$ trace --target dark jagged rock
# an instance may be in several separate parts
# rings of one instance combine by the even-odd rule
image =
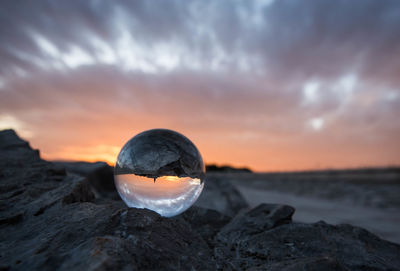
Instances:
[[[63,196],[62,203],[65,204],[69,204],[77,202],[93,202],[95,198],[90,185],[88,181],[84,180],[76,184],[73,188],[71,192],[64,197]]]
[[[229,235],[238,236],[238,233],[232,231],[242,231],[238,225],[229,230],[230,224],[226,225],[217,236],[219,247],[215,249],[215,255],[220,267],[238,269],[246,269],[252,267],[258,267],[262,270],[305,270],[325,270],[324,265],[330,270],[400,270],[400,246],[396,244],[383,240],[363,229],[349,225],[330,226],[322,221],[314,224],[294,223],[287,223],[262,232],[248,232],[244,224],[244,233],[240,234],[240,238],[229,240]],[[227,258],[231,259],[227,264]]]
[[[208,243],[210,247],[214,247],[214,240],[213,242],[214,237],[222,227],[226,225],[231,219],[231,217],[222,214],[214,210],[202,208],[196,206],[192,206],[192,207],[178,217],[178,219],[182,219],[185,221],[202,236],[204,240]]]
[[[243,209],[249,207],[246,201],[240,193],[228,180],[223,177],[216,175],[208,175],[206,179],[204,190],[195,204],[196,206],[215,210],[228,216],[233,216]]]
[[[70,174],[58,165],[40,159],[39,154],[18,138],[13,139],[8,136],[4,137],[0,131],[0,138],[8,138],[1,143],[0,166],[3,174],[1,178],[0,221],[0,266],[17,270],[122,270],[169,270],[184,269],[211,270],[215,267],[209,247],[202,237],[186,223],[165,218],[149,210],[129,209],[119,200],[106,199],[96,201],[93,184],[85,175],[90,176],[93,171],[79,174]]]
[[[349,271],[351,270],[340,264],[337,259],[332,258],[328,257],[310,257],[298,259],[279,262],[271,264],[266,264],[255,267],[247,269],[250,271],[264,270],[275,271],[296,271],[300,270],[315,271],[321,271],[319,270],[328,271]]]
[[[62,270],[89,270],[93,269],[100,270],[176,270],[176,268],[188,270],[192,269],[203,270],[210,270],[216,265],[210,259],[211,255],[205,242],[185,224],[169,219],[164,218],[149,210],[129,209],[120,209],[113,213],[108,210],[105,217],[97,216],[98,223],[85,230],[88,236],[75,236],[81,239],[83,243],[68,251],[68,260],[55,267]],[[104,210],[108,206],[98,207]],[[59,243],[65,243],[61,239]]]
[[[293,207],[285,205],[267,204],[262,204],[244,213],[239,214],[219,232],[218,237],[219,241],[225,244],[235,244],[244,240],[249,236],[253,236],[283,224],[290,223],[292,216],[295,211]]]
[[[0,134],[0,150],[14,150],[19,148],[24,149],[30,149],[29,142],[25,141],[18,137],[14,130],[2,130]]]
[[[347,225],[332,226],[322,222],[313,224],[294,223],[290,221],[295,208],[286,205],[263,204],[249,211],[240,195],[229,182],[221,177],[211,176],[207,182],[203,199],[198,204],[212,206],[214,210],[193,206],[178,217],[165,218],[152,211],[144,209],[127,208],[121,200],[110,197],[108,193],[116,193],[109,185],[112,180],[109,167],[102,164],[53,164],[40,159],[38,152],[32,149],[12,131],[2,131],[0,135],[0,270],[219,270],[284,270],[400,270],[400,246],[381,239],[363,229]]]
[[[120,198],[116,190],[114,182],[114,175],[113,168],[106,163],[102,162],[88,163],[90,162],[55,162],[53,163],[59,166],[65,168],[68,173],[78,175],[86,178],[88,183],[89,183],[96,198],[107,198],[117,200]]]

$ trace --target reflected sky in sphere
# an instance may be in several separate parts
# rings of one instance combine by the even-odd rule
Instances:
[[[156,179],[139,176],[132,174],[124,174],[120,175],[117,175],[115,182],[121,197],[129,207],[142,208],[146,208],[155,211],[163,216],[170,217],[179,214],[189,208],[197,199],[203,190],[204,184],[200,179],[193,179],[189,177],[180,178],[175,176],[164,176]]]
[[[142,208],[146,208],[156,212],[163,216],[169,217],[177,215],[189,208],[197,199],[203,190],[205,175],[205,167],[200,153],[196,147],[189,139],[177,132],[165,129],[154,129],[140,133],[128,141],[121,150],[118,156],[114,172],[117,191],[123,200],[129,207]]]

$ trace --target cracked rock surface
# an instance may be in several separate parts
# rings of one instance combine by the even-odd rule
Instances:
[[[287,270],[400,270],[400,245],[383,240],[363,229],[349,225],[331,225],[321,222],[310,224],[292,222],[291,218],[295,210],[291,206],[272,204],[262,204],[250,210],[239,192],[222,176],[208,176],[203,194],[195,205],[177,217],[165,218],[150,210],[129,208],[117,197],[113,182],[112,168],[103,163],[51,163],[41,159],[38,151],[33,149],[12,130],[0,131],[0,270]]]

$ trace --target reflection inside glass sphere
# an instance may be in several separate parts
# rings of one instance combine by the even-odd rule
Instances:
[[[193,179],[189,177],[164,176],[157,178],[151,178],[129,174],[124,174],[120,175],[117,175],[116,183],[119,188],[121,197],[129,207],[142,208],[146,208],[155,211],[164,216],[170,217],[180,213],[189,208],[192,204],[199,196],[202,191],[204,184],[197,178]]]
[[[164,216],[170,217],[181,213],[190,207],[197,199],[203,190],[205,174],[204,164],[201,155],[195,146],[189,139],[178,133],[170,130],[162,129],[154,129],[139,134],[127,142],[119,154],[115,168],[115,181],[116,187],[122,199],[129,207],[142,208],[146,208],[155,211]]]

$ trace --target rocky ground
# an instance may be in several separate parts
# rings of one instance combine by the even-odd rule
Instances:
[[[350,224],[364,228],[384,239],[400,244],[400,168],[373,169],[364,170],[348,170],[320,171],[300,173],[276,173],[264,174],[259,173],[243,174],[219,174],[230,181],[247,201],[250,207],[255,207],[261,203],[270,202],[295,206],[296,210],[292,220],[311,223],[323,220],[331,224]]]
[[[310,224],[291,221],[295,208],[286,205],[262,204],[250,209],[241,195],[229,181],[216,175],[208,177],[205,189],[197,204],[181,215],[173,218],[165,218],[149,210],[127,208],[119,198],[113,186],[112,169],[103,163],[51,163],[41,159],[38,151],[34,150],[11,130],[0,131],[0,270],[200,270],[396,270],[400,270],[400,245],[386,241],[361,228],[345,224],[333,226],[322,222]]]

